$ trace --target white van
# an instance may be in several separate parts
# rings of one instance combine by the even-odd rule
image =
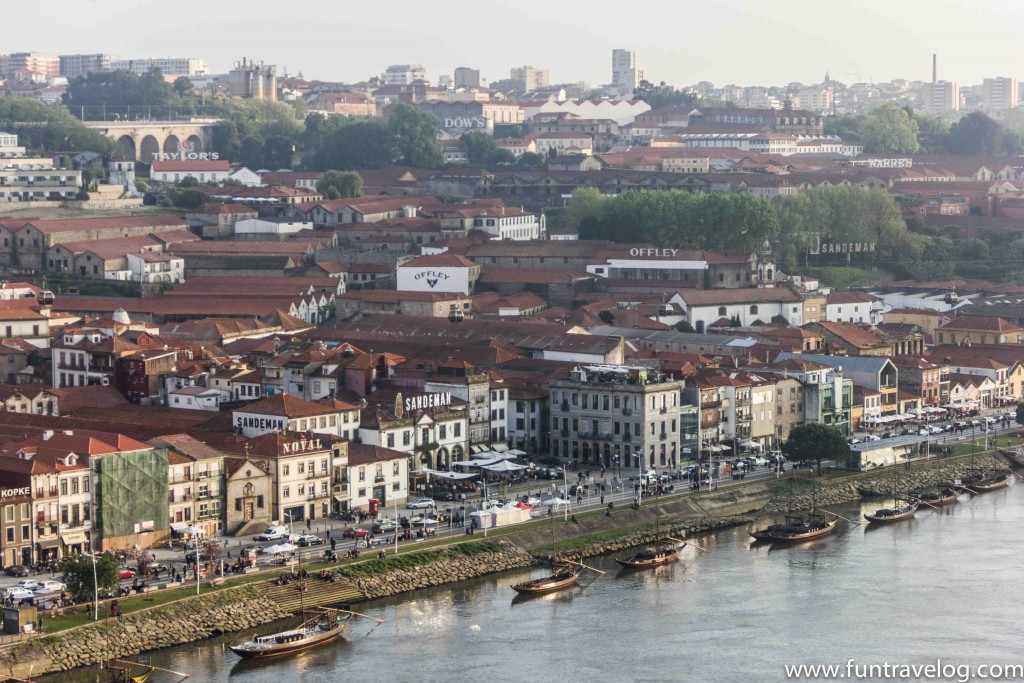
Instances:
[[[269,541],[276,540],[288,537],[290,534],[288,526],[273,526],[268,528],[263,532],[255,536],[253,540],[260,541]]]

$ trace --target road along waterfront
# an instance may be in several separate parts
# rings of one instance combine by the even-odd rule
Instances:
[[[345,642],[284,660],[255,665],[243,664],[223,647],[246,634],[233,634],[153,653],[153,662],[209,682],[302,680],[314,683],[338,680],[446,681],[455,678],[500,681],[551,679],[573,681],[784,681],[786,664],[903,663],[930,663],[939,658],[954,664],[1019,664],[1024,657],[1019,647],[1024,631],[1016,606],[1024,596],[1024,571],[1020,564],[1020,529],[1024,519],[1024,486],[1018,485],[969,499],[941,511],[923,510],[911,521],[875,529],[847,522],[831,537],[788,548],[750,546],[747,534],[752,525],[719,531],[701,539],[706,554],[689,548],[681,562],[650,572],[621,573],[608,555],[587,562],[610,573],[583,588],[516,603],[509,585],[542,571],[525,569],[359,604],[358,610],[387,621],[367,637],[356,627]],[[829,508],[853,520],[879,506],[876,499]],[[75,683],[95,680],[95,669],[83,669],[41,680]]]

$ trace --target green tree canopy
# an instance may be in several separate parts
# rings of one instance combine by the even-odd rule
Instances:
[[[578,231],[587,217],[599,218],[607,198],[595,187],[580,187],[573,192],[572,198],[566,210],[566,227]]]
[[[360,174],[349,171],[340,171],[331,169],[325,172],[316,184],[317,191],[326,195],[331,188],[337,196],[332,198],[360,197],[363,183]]]
[[[38,153],[95,151],[101,153],[112,153],[118,150],[116,142],[96,130],[87,128],[77,119],[64,111],[47,106],[41,102],[24,98],[0,97],[0,129],[19,135],[19,144]]]
[[[470,163],[489,166],[491,165],[513,163],[515,159],[513,154],[508,150],[497,146],[493,137],[479,131],[471,131],[462,135],[460,139],[467,147],[467,156]]]
[[[544,166],[544,158],[539,154],[532,152],[524,152],[517,161],[517,165],[529,168],[538,168]]]
[[[399,155],[394,137],[384,125],[376,121],[358,121],[342,127],[334,128],[326,133],[322,143],[314,154],[311,163],[314,170],[369,168],[379,168],[393,164]]]
[[[990,156],[1004,153],[1004,139],[1006,132],[1004,127],[983,112],[972,112],[951,126],[947,140],[947,146],[950,153],[977,156]]]
[[[679,191],[628,191],[601,203],[598,215],[581,216],[580,225],[582,237],[629,242],[648,242],[669,247],[726,250],[759,250],[766,239],[771,239],[778,231],[778,219],[770,204],[762,198],[748,195],[695,194]]]
[[[93,559],[82,554],[72,554],[61,561],[62,580],[65,584],[68,595],[76,602],[87,602],[92,601],[94,594],[94,588],[102,595],[112,593],[118,586],[119,582],[118,573],[119,561],[117,557],[111,553],[104,553],[96,558],[95,579],[94,583]]]
[[[159,69],[152,69],[141,75],[126,71],[93,72],[70,79],[62,100],[72,113],[85,120],[112,120],[116,118],[131,120],[141,116],[157,119],[167,119],[177,116],[187,116],[195,113],[195,103],[191,91],[175,87],[165,81]]]
[[[398,153],[398,161],[405,165],[421,168],[438,168],[445,162],[438,139],[438,121],[434,116],[416,107],[404,103],[396,106],[392,111],[387,122],[387,129],[394,138],[394,144]]]
[[[803,461],[816,462],[820,474],[821,461],[826,460],[842,461],[848,458],[850,449],[842,433],[836,428],[815,422],[795,426],[791,430],[788,438],[782,447],[782,452],[789,461]]]
[[[860,129],[865,146],[865,151],[878,154],[910,154],[919,151],[920,147],[918,140],[919,127],[916,121],[902,108],[897,103],[891,102],[876,108],[867,114]]]

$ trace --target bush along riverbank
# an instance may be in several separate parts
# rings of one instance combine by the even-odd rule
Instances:
[[[812,494],[809,480],[801,480],[794,485],[793,496],[781,485],[776,493],[763,510],[772,513],[810,509],[815,504],[819,507],[854,502],[866,498],[892,495],[894,484],[896,492],[923,491],[939,488],[953,480],[967,475],[971,469],[970,462],[962,460],[954,462],[944,462],[940,465],[928,467],[916,467],[910,470],[885,468],[869,475],[861,475],[853,481],[832,484],[820,483]],[[1006,469],[1005,463],[987,455],[977,457],[974,464],[976,468],[993,468]]]
[[[448,548],[405,555],[390,556],[339,569],[338,573],[353,582],[366,597],[371,599],[391,596],[420,589],[461,581],[528,566],[534,561],[528,552],[504,541],[484,541],[463,544]]]
[[[289,616],[253,584],[221,592],[187,599],[123,616],[119,619],[109,619],[48,636],[44,635],[0,652],[0,670],[22,677],[57,672],[99,663],[107,657],[128,657],[160,648],[192,642],[223,633],[248,629]]]

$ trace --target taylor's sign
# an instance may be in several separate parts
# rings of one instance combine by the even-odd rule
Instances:
[[[31,495],[31,487],[20,487],[18,488],[0,489],[0,499],[27,496]]]
[[[287,425],[283,419],[276,418],[254,417],[239,415],[235,419],[235,426],[241,429],[255,429],[265,431],[283,431]]]
[[[416,410],[420,410],[438,407],[450,406],[452,396],[450,392],[427,394],[405,398],[404,403],[405,410],[410,412]]]
[[[178,151],[171,153],[158,153],[154,155],[155,159],[164,161],[175,160],[179,160],[183,161],[190,160],[215,160],[219,159],[219,153],[215,152],[196,152],[194,143],[187,141],[179,141],[178,146]]]
[[[632,248],[630,251],[630,257],[654,257],[665,258],[674,257],[678,251],[678,249],[663,248]]]
[[[158,153],[154,155],[155,159],[160,161],[183,160],[215,160],[219,159],[219,153],[215,152],[179,152],[175,153]]]
[[[449,279],[451,275],[437,271],[427,270],[414,275],[414,281],[425,280],[426,284],[431,288],[433,288],[437,285],[439,281]]]
[[[320,439],[302,439],[298,441],[286,443],[282,445],[282,452],[285,454],[294,454],[318,451],[323,450]]]

